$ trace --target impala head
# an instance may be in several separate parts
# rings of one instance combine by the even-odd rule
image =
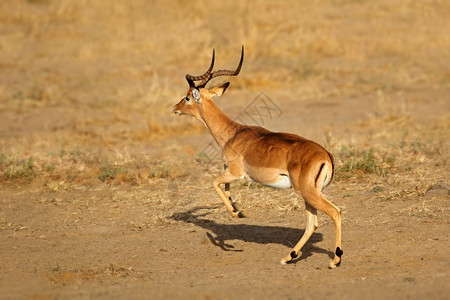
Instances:
[[[241,58],[236,70],[220,70],[212,72],[214,65],[215,55],[215,51],[213,50],[212,60],[209,68],[203,75],[195,76],[187,74],[186,77],[189,87],[185,97],[176,104],[173,109],[175,114],[183,115],[184,114],[193,116],[200,120],[201,120],[201,114],[208,102],[215,96],[221,96],[229,85],[229,81],[211,89],[206,89],[205,87],[208,82],[215,77],[222,76],[235,76],[239,74],[243,62],[244,50],[244,46],[242,46]],[[201,81],[196,85],[195,81]]]

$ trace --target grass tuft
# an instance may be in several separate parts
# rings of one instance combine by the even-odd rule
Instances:
[[[387,174],[387,170],[382,164],[375,156],[375,150],[371,148],[367,151],[360,152],[349,148],[347,146],[343,145],[339,154],[339,157],[343,163],[338,169],[339,172],[361,172],[367,174],[375,174],[380,176],[384,176]],[[392,163],[396,160],[390,156],[387,160]]]
[[[12,180],[21,179],[30,182],[36,177],[36,171],[33,158],[29,158],[21,162],[17,162],[8,160],[6,156],[2,155],[0,161],[1,159],[0,165],[5,168],[4,177],[8,180]]]
[[[101,174],[97,177],[102,181],[112,180],[115,179],[118,174],[126,174],[128,170],[120,168],[119,167],[108,163],[102,166],[100,166]]]

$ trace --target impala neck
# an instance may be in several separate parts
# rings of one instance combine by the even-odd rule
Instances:
[[[211,134],[219,146],[223,148],[226,143],[233,137],[242,125],[232,120],[222,112],[218,106],[212,101],[205,101],[203,110],[201,113],[201,118],[210,131]]]

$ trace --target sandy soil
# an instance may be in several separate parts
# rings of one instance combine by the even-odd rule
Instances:
[[[110,7],[101,0],[90,6],[63,1],[19,1],[15,4],[1,3],[0,78],[0,293],[2,299],[140,298],[161,299],[446,299],[450,292],[449,272],[450,210],[448,179],[450,124],[448,53],[444,50],[450,41],[433,30],[436,21],[446,30],[450,22],[441,15],[450,7],[438,1],[426,11],[399,1],[395,14],[386,8],[391,2],[381,0],[379,6],[364,2],[341,1],[339,5],[356,14],[355,27],[344,21],[345,13],[332,1],[322,9],[312,4],[302,3],[319,16],[329,16],[323,23],[310,19],[299,6],[292,7],[301,17],[276,26],[266,22],[269,15],[277,23],[279,12],[268,13],[268,2],[255,9],[231,5],[222,7],[228,17],[218,23],[200,4],[191,9],[198,13],[186,26],[203,33],[209,29],[217,40],[191,35],[194,42],[198,38],[204,45],[182,51],[176,38],[185,28],[168,20],[190,20],[181,18],[190,10],[179,2],[177,8],[168,11],[162,2],[150,6],[141,0],[130,6],[120,0]],[[241,36],[249,47],[241,77],[233,78],[228,92],[217,103],[227,114],[246,123],[261,124],[275,131],[289,131],[318,141],[336,156],[336,178],[325,195],[343,211],[343,262],[337,269],[328,269],[334,242],[333,224],[327,216],[319,212],[319,226],[297,260],[285,266],[278,263],[301,237],[305,224],[304,202],[291,190],[276,190],[245,181],[231,184],[232,195],[248,214],[247,218],[231,219],[212,186],[212,179],[219,174],[223,165],[208,133],[196,120],[171,116],[171,108],[188,88],[184,80],[185,70],[199,73],[208,62],[212,44],[223,48],[220,65],[236,61],[240,42],[216,33],[237,21],[246,28]],[[276,106],[275,115],[264,114],[252,119],[248,113],[263,97]],[[414,15],[418,21],[417,37],[409,37],[405,20]],[[375,28],[394,34],[373,41],[364,35]],[[307,50],[288,41],[291,34],[303,32]],[[314,61],[295,73],[289,64],[302,64],[305,57]],[[277,40],[280,50],[260,50]],[[303,50],[310,51],[303,59],[293,55]],[[419,42],[429,42],[430,48],[424,51]],[[216,12],[221,2],[210,2]],[[286,16],[296,15],[283,6]],[[319,38],[324,34],[332,39],[325,42]],[[345,33],[354,33],[355,43]],[[371,15],[375,23],[363,21]],[[405,39],[394,43],[396,35]],[[273,35],[254,35],[259,31]],[[238,17],[229,17],[236,9]]]

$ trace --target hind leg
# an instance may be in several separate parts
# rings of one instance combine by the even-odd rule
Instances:
[[[330,202],[322,196],[325,201],[332,207],[332,209],[325,211],[332,219],[334,223],[335,233],[335,254],[333,259],[329,264],[329,268],[335,268],[335,267],[340,265],[341,261],[341,257],[343,253],[341,242],[341,214],[340,209],[335,206]]]
[[[334,223],[335,233],[335,254],[333,260],[329,264],[329,268],[334,268],[340,264],[342,254],[343,254],[341,242],[341,213],[339,208],[334,205],[323,196],[321,192],[317,191],[314,193],[308,194],[302,193],[304,198],[310,205],[319,210],[325,213],[332,219]]]
[[[318,226],[317,217],[317,211],[316,209],[305,202],[307,219],[306,217],[306,226],[305,231],[299,242],[296,244],[289,254],[280,261],[281,264],[285,264],[293,259],[297,258],[299,252],[305,244],[309,239]]]

